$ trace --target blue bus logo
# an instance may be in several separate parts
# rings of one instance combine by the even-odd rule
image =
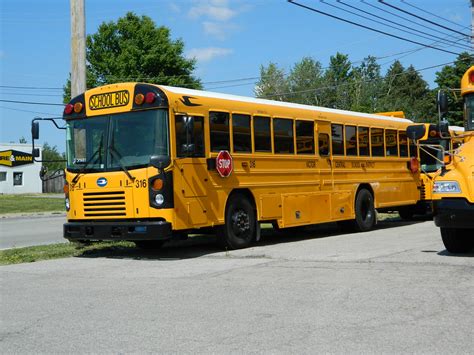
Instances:
[[[100,187],[104,187],[106,186],[108,182],[106,178],[104,177],[100,177],[102,178],[98,178],[97,183],[98,186]]]

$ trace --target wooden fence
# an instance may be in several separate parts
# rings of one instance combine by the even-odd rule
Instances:
[[[64,175],[62,171],[60,171],[52,174],[53,175],[45,176],[44,182],[43,180],[42,185],[42,192],[45,193],[63,193],[63,189],[65,182]]]

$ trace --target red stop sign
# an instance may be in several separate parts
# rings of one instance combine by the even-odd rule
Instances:
[[[219,152],[216,158],[216,169],[220,176],[222,177],[226,177],[230,176],[233,170],[233,164],[232,157],[228,151],[224,150]]]

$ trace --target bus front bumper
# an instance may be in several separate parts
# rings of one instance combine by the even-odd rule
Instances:
[[[469,229],[474,228],[474,204],[469,203],[466,199],[460,198],[454,198],[450,199],[433,200],[434,220],[436,226],[444,228],[465,228]]]
[[[71,241],[78,240],[126,240],[131,241],[154,240],[167,240],[171,238],[172,234],[171,223],[164,221],[145,221],[101,222],[91,222],[80,221],[76,222],[68,222],[64,224],[63,231],[63,237]]]

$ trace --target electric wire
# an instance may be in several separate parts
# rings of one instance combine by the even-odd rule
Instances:
[[[455,25],[460,27],[463,29],[465,29],[467,27],[460,24],[450,20],[437,15],[438,14],[433,13],[421,8],[409,3],[405,0],[401,0],[401,2],[408,6],[409,6],[416,9],[420,11],[428,14],[432,16],[440,19]]]
[[[347,23],[379,33],[395,38],[408,42],[423,46],[450,54],[459,55],[460,53],[455,52],[433,46],[416,41],[412,40],[396,35],[383,31],[361,24],[342,18],[314,8],[298,3],[293,0],[288,0],[288,2],[292,4],[308,10],[342,21]]]
[[[466,50],[470,50],[470,47],[462,44],[460,45],[446,38],[439,37],[423,31],[418,30],[415,28],[396,23],[390,20],[383,17],[358,8],[343,2],[342,0],[337,0],[337,2],[343,5],[382,20],[394,24],[392,25],[386,24],[380,21],[375,20],[348,10],[342,8],[332,4],[328,3],[323,0],[319,0],[323,3],[327,4],[327,5],[363,18],[394,29],[430,40],[437,39],[441,42],[448,43],[455,47]],[[409,28],[408,29],[424,34],[424,35],[405,30],[399,27]],[[450,37],[454,37],[454,35],[449,35]]]
[[[452,32],[460,34],[469,38],[471,38],[471,36],[461,32],[445,26],[422,17],[405,10],[393,5],[388,3],[383,0],[379,0],[377,1],[396,10],[402,12],[419,19],[439,27],[443,28]]]

